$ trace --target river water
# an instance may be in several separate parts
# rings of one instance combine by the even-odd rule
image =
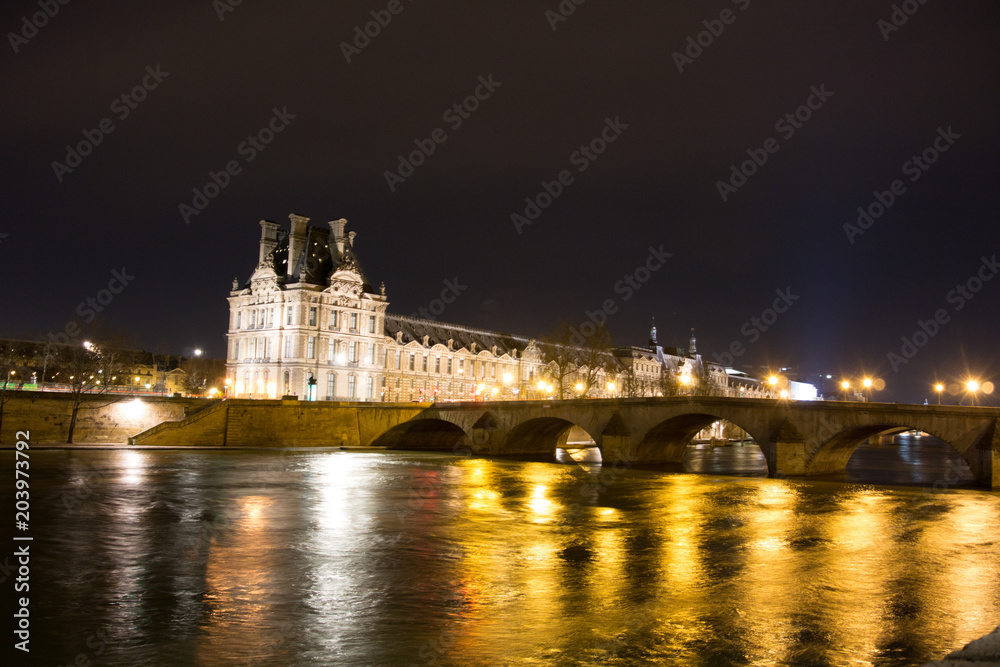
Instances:
[[[704,474],[476,458],[434,453],[317,451],[41,450],[31,451],[31,655],[16,664],[61,665],[411,665],[910,665],[935,659],[1000,624],[1000,494],[964,487],[941,443],[903,438],[898,445],[858,450],[847,473],[823,480],[760,478],[761,453],[754,447],[692,447],[685,465]],[[6,490],[14,455],[0,451]]]

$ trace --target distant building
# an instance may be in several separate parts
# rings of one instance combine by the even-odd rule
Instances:
[[[290,214],[290,230],[286,232],[276,223],[262,219],[258,263],[250,278],[242,285],[235,279],[229,296],[230,316],[228,332],[227,377],[231,396],[265,398],[293,395],[312,400],[407,401],[542,398],[553,396],[559,351],[569,348],[522,336],[389,313],[384,284],[374,289],[354,250],[355,232],[345,232],[347,220],[330,221],[326,227],[310,226],[308,218]],[[693,333],[688,350],[660,348],[653,326],[649,348],[629,347],[601,352],[598,372],[587,374],[585,366],[562,378],[563,393],[567,396],[655,396],[701,384],[701,393],[732,394],[725,369],[697,355]],[[590,380],[587,389],[580,391],[582,377]]]

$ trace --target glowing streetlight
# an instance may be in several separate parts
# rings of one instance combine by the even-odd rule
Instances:
[[[607,382],[606,385],[608,392],[612,394],[615,392],[616,386],[614,382]]]
[[[511,384],[513,380],[513,377],[511,373],[507,372],[505,373],[504,373],[502,378],[504,383],[507,384]]]
[[[934,388],[937,394],[937,401],[938,405],[941,405],[941,395],[945,388],[944,384],[940,383],[935,383]]]
[[[844,380],[839,384],[844,392],[844,400],[847,401],[848,399],[848,392],[851,386],[850,382],[848,380]]]
[[[581,393],[583,392],[584,388],[584,387],[583,383],[579,382],[574,387],[576,392]]]
[[[194,353],[196,357],[200,357],[202,354],[202,350],[199,348],[194,350]]]
[[[776,386],[778,383],[778,377],[774,375],[770,375],[772,376],[769,376],[768,381],[771,386]]]
[[[789,395],[789,393],[787,389],[782,389],[780,392],[780,397],[783,399],[787,399]]]
[[[976,404],[977,393],[980,389],[980,383],[975,379],[969,378],[965,383],[966,392],[970,395],[971,399],[971,404],[974,405]]]

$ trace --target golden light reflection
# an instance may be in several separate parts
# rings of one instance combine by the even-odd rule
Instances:
[[[129,485],[139,485],[144,480],[146,463],[144,453],[134,450],[121,451],[121,457],[123,465],[123,473],[120,479],[121,483]]]
[[[526,504],[537,514],[547,515],[551,513],[554,506],[552,501],[546,497],[546,486],[542,485],[536,485],[533,490],[531,500]]]
[[[815,575],[817,581],[828,582],[813,606],[823,615],[822,623],[828,627],[832,641],[845,654],[855,656],[859,662],[872,662],[892,628],[879,621],[887,616],[886,606],[891,598],[894,582],[905,574],[907,566],[906,560],[887,556],[887,546],[898,539],[899,526],[891,520],[892,503],[887,492],[871,489],[858,489],[853,494],[842,496],[838,505],[824,523],[830,547],[817,557]]]

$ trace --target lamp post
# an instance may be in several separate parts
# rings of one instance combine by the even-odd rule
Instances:
[[[980,384],[977,380],[969,378],[965,384],[967,393],[971,396],[971,403],[974,407],[976,404],[976,395],[980,388]]]
[[[847,380],[843,380],[841,383],[841,387],[844,392],[844,400],[847,401],[848,399],[848,392],[851,386],[850,382]]]
[[[942,383],[937,383],[933,386],[937,395],[937,403],[940,407],[941,403],[941,396],[943,391],[945,387]]]
[[[862,384],[865,390],[865,398],[866,402],[870,402],[870,392],[874,381],[870,378],[866,377],[862,380]]]

